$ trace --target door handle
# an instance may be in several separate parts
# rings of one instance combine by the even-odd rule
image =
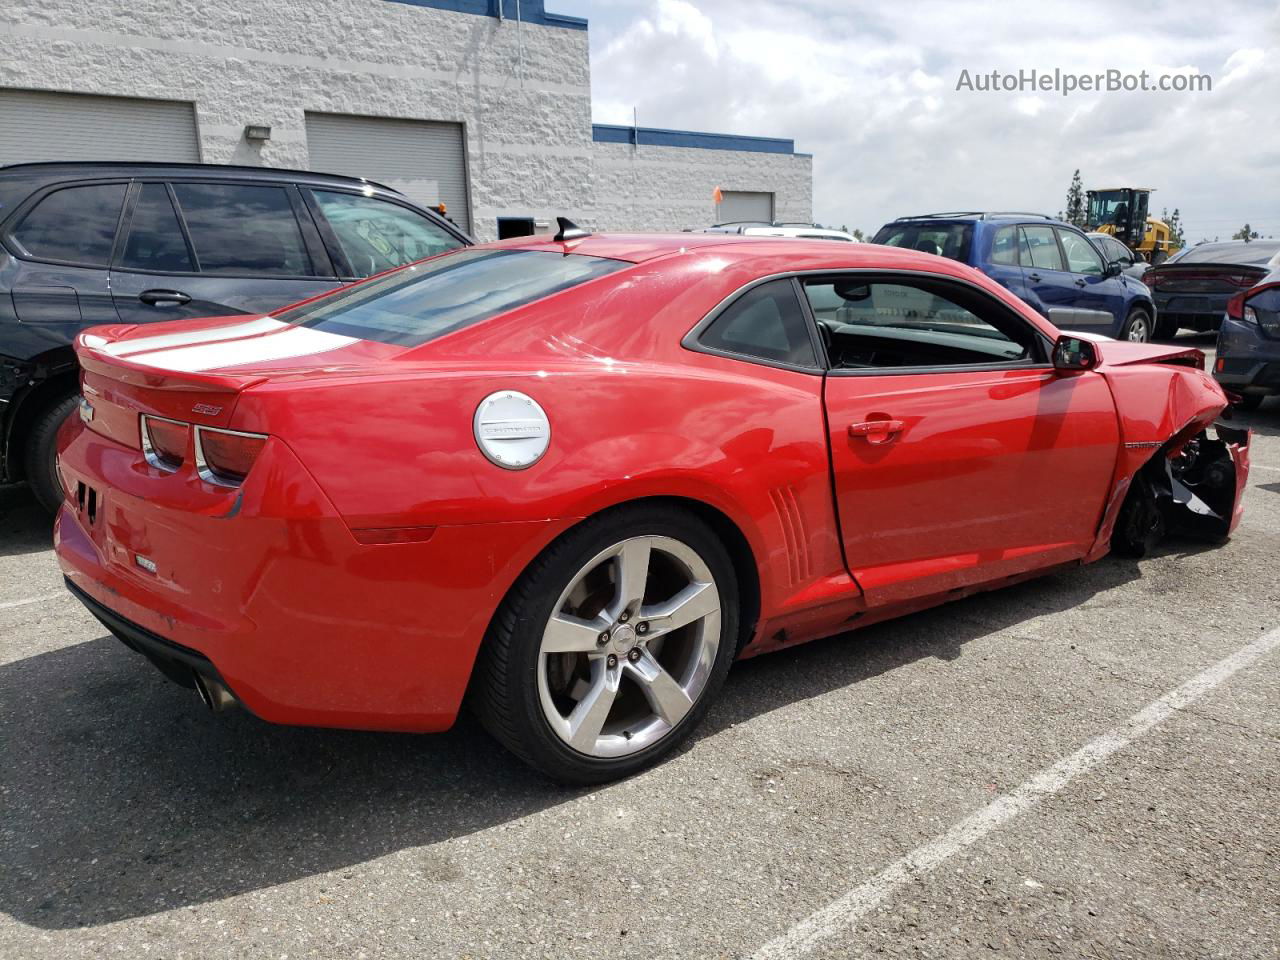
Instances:
[[[179,291],[160,289],[154,289],[141,292],[137,299],[146,304],[155,306],[168,305],[182,305],[190,302],[191,297]]]
[[[876,420],[853,423],[848,426],[848,434],[852,437],[862,437],[872,444],[881,444],[890,442],[895,436],[903,431],[906,424],[900,420],[888,420]]]
[[[1030,273],[1027,278],[1034,282],[1040,282],[1042,278],[1039,274],[1035,273]]]
[[[1082,288],[1086,285],[1086,281],[1082,278],[1077,278],[1074,282],[1076,286]]]

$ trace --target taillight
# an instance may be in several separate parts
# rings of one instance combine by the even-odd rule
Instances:
[[[212,483],[229,486],[237,486],[243,483],[267,440],[267,435],[248,433],[197,426],[195,436],[195,449],[197,470],[202,479]]]
[[[181,467],[187,454],[190,427],[186,423],[142,414],[140,422],[141,445],[145,458],[152,466],[169,471],[174,471]]]
[[[1231,297],[1227,302],[1226,307],[1226,316],[1231,319],[1236,320],[1242,320],[1244,315],[1244,307],[1245,293],[1241,293]]]

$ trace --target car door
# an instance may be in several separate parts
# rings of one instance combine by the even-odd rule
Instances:
[[[1132,278],[1141,281],[1150,265],[1129,248],[1119,241],[1109,237],[1101,242],[1109,259],[1120,262],[1123,274]]]
[[[1073,302],[1074,319],[1071,329],[1108,335],[1117,335],[1124,320],[1124,286],[1118,276],[1110,276],[1098,251],[1083,234],[1059,227],[1055,228],[1076,291]]]
[[[1018,229],[1016,225],[1007,225],[997,228],[991,235],[991,246],[981,266],[984,272],[1002,286],[1018,295],[1022,294],[1024,283],[1019,257]]]
[[[139,180],[131,195],[127,227],[110,275],[116,310],[121,320],[140,323],[189,317],[267,312],[323,292],[340,285],[314,224],[292,184],[239,181]]]
[[[1116,463],[1118,431],[1112,398],[1103,377],[1093,372],[1062,374],[1047,363],[1048,340],[1025,319],[987,293],[967,283],[902,274],[845,274],[804,279],[804,286],[815,320],[824,330],[828,368],[824,391],[836,503],[847,565],[873,607],[984,583],[1081,557],[1093,543]]]
[[[428,216],[406,204],[338,189],[313,187],[303,189],[302,194],[319,227],[340,275],[345,279],[357,279],[464,246],[464,241]]]
[[[1046,225],[1024,225],[1019,228],[1020,267],[1026,288],[1039,302],[1049,320],[1060,329],[1076,329],[1080,321],[1076,314],[1076,300],[1079,289],[1075,283],[1075,277],[1067,270],[1066,261],[1053,228]]]
[[[6,228],[5,244],[17,254],[10,294],[18,322],[31,325],[31,334],[53,346],[69,342],[81,327],[116,321],[110,293],[108,270],[128,185],[126,180],[62,185],[38,195]]]

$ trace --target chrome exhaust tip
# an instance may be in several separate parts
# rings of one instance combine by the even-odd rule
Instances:
[[[196,672],[194,676],[195,688],[202,702],[211,712],[218,713],[234,707],[238,705],[238,701],[228,688],[219,681]]]

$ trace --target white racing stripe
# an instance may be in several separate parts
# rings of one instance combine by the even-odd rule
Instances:
[[[249,339],[215,342],[131,355],[127,357],[130,362],[177,372],[193,372],[287,359],[332,351],[356,342],[356,338],[338,335],[308,328],[286,325],[288,329]]]
[[[286,326],[283,322],[270,317],[259,317],[249,321],[195,331],[160,335],[135,339],[125,339],[97,348],[110,356],[124,357],[153,350],[194,345],[264,334],[278,330]]]
[[[1115,727],[960,822],[945,833],[918,848],[771,941],[753,955],[753,960],[788,960],[811,953],[825,943],[852,933],[857,921],[885,899],[1034,806],[1043,797],[1053,795],[1106,760],[1255,661],[1280,646],[1280,629],[1275,629],[1200,673]]]

